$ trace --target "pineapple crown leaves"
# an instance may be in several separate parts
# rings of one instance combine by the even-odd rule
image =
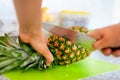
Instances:
[[[11,58],[13,57],[3,56],[5,55],[0,55],[0,62],[7,60]]]
[[[29,53],[27,53],[22,49],[21,48],[19,45],[20,44],[17,44],[15,40],[11,37],[8,35],[6,33],[4,39],[0,39],[0,73],[4,72],[16,67],[21,63],[23,62],[23,60],[27,59],[29,55],[27,54]]]
[[[24,43],[21,41],[20,37],[18,37],[19,44],[21,48],[27,52],[29,54],[37,53],[32,47],[30,44]]]
[[[14,68],[18,68],[17,67],[25,71],[32,67],[38,67],[38,69],[43,70],[49,67],[46,66],[45,58],[42,55],[37,53],[30,45],[31,44],[26,44],[21,41],[19,37],[18,38],[19,42],[17,44],[16,40],[7,34],[5,34],[4,39],[0,39],[0,73],[2,73],[10,70]]]
[[[8,42],[8,44],[14,47],[15,48],[20,49],[20,47],[12,37],[8,36],[8,34],[5,34],[5,37]]]
[[[23,43],[20,38],[18,38],[19,42],[19,43],[22,48],[23,49],[30,55],[32,55],[19,67],[24,67],[28,65],[28,67],[25,68],[25,71],[29,69],[31,67],[36,66],[34,65],[38,64],[38,68],[39,70],[43,70],[49,67],[46,66],[45,58],[40,54],[36,52],[30,44]],[[33,59],[35,60],[32,60]],[[33,64],[33,62],[34,62],[34,63]],[[31,65],[29,65],[29,64],[30,64]]]
[[[11,59],[6,60],[2,62],[0,62],[0,68],[7,66],[7,65],[12,63],[17,60],[15,58],[11,58]],[[6,65],[6,63],[7,63],[7,64]]]
[[[9,35],[5,34],[5,40],[1,41],[3,40],[0,40],[0,49],[1,55],[5,55],[7,56],[11,55],[9,56],[14,57],[18,59],[23,59],[23,60],[28,57],[28,54],[23,50],[21,48],[19,45],[20,44],[17,44],[15,40],[11,37]]]
[[[11,53],[12,55],[13,56],[18,59],[21,60],[26,60],[24,59],[28,58],[29,55],[24,51],[22,50],[18,50],[14,49],[14,51],[13,49]]]
[[[0,44],[5,45],[3,46],[11,47],[12,49],[12,47],[4,42],[5,41],[0,40]]]
[[[0,68],[0,73],[2,73],[10,70],[14,68],[17,68],[22,61],[15,61],[13,62],[9,65],[8,63],[7,66],[6,66],[1,69]]]

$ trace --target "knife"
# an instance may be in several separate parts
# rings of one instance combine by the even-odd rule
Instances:
[[[93,49],[92,45],[96,40],[93,38],[84,33],[80,32],[76,32],[72,30],[65,28],[64,28],[60,26],[55,25],[45,22],[43,22],[42,25],[43,29],[47,30],[49,32],[57,34],[59,36],[63,36],[67,38],[74,43],[78,43],[83,47],[87,48],[92,51],[93,51]]]

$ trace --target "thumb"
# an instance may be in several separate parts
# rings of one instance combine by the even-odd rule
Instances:
[[[89,32],[88,31],[88,35],[96,39],[96,42],[93,43],[93,48],[98,49],[102,49],[104,46],[104,40],[102,39],[103,37],[102,30],[100,29],[96,29],[96,30]]]
[[[88,35],[96,39],[97,40],[101,39],[103,35],[100,29],[96,29],[96,30],[89,32],[88,31]]]
[[[47,44],[46,46],[44,42],[44,45],[42,42],[41,44],[39,43],[40,44],[36,43],[35,45],[35,43],[32,45],[35,50],[39,53],[43,55],[46,59],[46,63],[48,67],[52,61],[53,62],[54,59],[52,54],[49,50],[47,46]],[[42,45],[44,46],[41,46]]]
[[[43,52],[41,54],[46,58],[46,62],[47,66],[50,66],[51,62],[53,62],[54,59],[52,54],[46,46],[46,49],[44,51],[40,51]]]
[[[93,48],[98,49],[102,49],[108,47],[109,47],[107,43],[106,43],[104,38],[100,38],[102,39],[96,41],[93,45]]]

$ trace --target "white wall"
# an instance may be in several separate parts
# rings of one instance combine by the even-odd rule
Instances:
[[[55,1],[51,0],[43,0],[43,6],[46,6],[50,8],[48,9],[52,12],[58,12],[64,9],[73,10],[84,11],[88,11],[92,13],[90,22],[89,27],[89,28],[94,29],[100,27],[106,26],[107,25],[112,24],[113,18],[114,18],[113,16],[114,0],[53,0]],[[8,20],[13,19],[17,20],[16,19],[13,3],[11,2],[14,0],[0,0],[0,19],[4,19]]]
[[[47,6],[51,12],[58,12],[64,9],[74,10],[83,11],[90,11],[92,14],[89,26],[90,29],[94,29],[99,27],[103,27],[107,25],[109,25],[113,23],[119,22],[120,20],[120,9],[119,11],[120,5],[119,7],[120,3],[120,0],[43,0],[43,6]],[[0,20],[3,20],[5,25],[3,28],[0,28],[0,32],[1,34],[2,29],[6,31],[11,31],[14,29],[9,26],[11,26],[11,22],[14,20],[16,20],[16,17],[13,4],[12,1],[14,0],[0,0]],[[99,54],[98,52],[93,54],[93,57],[96,58],[100,57],[103,54]]]
[[[120,22],[120,0],[114,0],[114,10],[113,17],[113,21],[114,23],[119,22]]]
[[[14,18],[15,16],[14,6],[12,1],[14,0],[0,0],[0,18]]]
[[[43,0],[43,6],[47,6],[50,8],[48,9],[52,11],[56,11],[58,12],[63,9],[75,10],[82,11],[88,11],[92,13],[91,19],[89,27],[90,28],[94,29],[99,27],[103,27],[107,25],[112,24],[113,14],[113,10],[114,0],[53,0],[55,1],[47,0]]]
[[[18,27],[15,26],[17,26],[17,22],[15,21],[17,21],[15,13],[14,6],[12,0],[0,0],[0,21],[1,21],[5,24],[2,26],[0,26],[0,35],[4,32],[9,32],[18,30]],[[16,24],[13,24],[14,23]]]

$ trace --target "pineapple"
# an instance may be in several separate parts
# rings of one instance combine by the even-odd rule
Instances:
[[[90,55],[90,51],[87,49],[83,47],[79,44],[78,43],[74,44],[66,38],[58,36],[59,35],[53,34],[48,38],[48,46],[50,50],[53,54],[54,56],[55,54],[55,60],[54,60],[57,64],[58,65],[67,65],[78,61],[85,58]],[[87,29],[79,26],[75,26],[73,27],[69,27],[69,29],[79,32],[82,32],[87,33],[88,31]]]
[[[43,70],[48,68],[48,66],[46,66],[45,59],[43,56],[38,53],[28,44],[23,43],[20,39],[21,38],[18,38],[19,42],[17,43],[15,39],[11,37],[6,34],[5,33],[5,37],[1,39],[0,40],[0,73],[2,73],[10,70],[14,68],[19,68],[25,70],[27,70],[32,67],[36,67],[40,70]],[[48,42],[47,44],[49,48],[49,49],[53,55],[54,56],[54,60],[51,66],[60,65],[66,65],[71,64],[85,58],[90,55],[90,50],[83,47],[78,43],[74,44],[66,38],[65,37],[61,37],[55,34],[50,34],[52,35],[48,38]],[[69,29],[74,30],[78,32],[82,32],[86,33],[88,32],[87,29],[79,26],[75,26],[73,27],[69,27]]]

